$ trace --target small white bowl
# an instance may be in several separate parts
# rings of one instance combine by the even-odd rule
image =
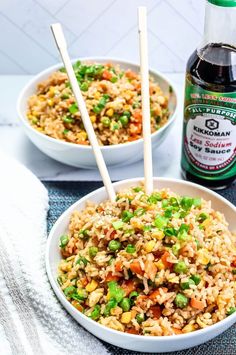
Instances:
[[[31,141],[44,153],[54,159],[61,162],[75,167],[90,168],[97,167],[91,146],[87,146],[66,142],[52,138],[39,132],[31,126],[26,116],[27,108],[27,102],[30,96],[34,94],[39,83],[48,78],[50,74],[61,68],[64,64],[60,63],[41,72],[28,82],[19,95],[17,105],[17,112],[25,132]],[[107,165],[124,165],[132,163],[141,159],[143,155],[143,138],[135,141],[122,144],[101,147],[102,152]],[[164,93],[168,93],[170,85],[173,90],[169,103],[169,107],[171,114],[167,123],[159,130],[152,134],[152,146],[154,149],[162,143],[168,134],[173,124],[176,117],[177,105],[177,93],[174,84],[165,76],[154,70],[150,70],[150,74],[160,86]],[[139,66],[133,63],[127,62],[119,59],[94,57],[95,58],[79,58],[83,62],[92,62],[103,63],[110,62],[115,64],[119,64],[122,69],[130,69],[139,73]]]
[[[236,313],[213,325],[191,333],[179,335],[167,336],[148,336],[134,335],[117,331],[104,326],[94,321],[75,309],[65,297],[56,280],[57,276],[58,267],[61,257],[58,245],[60,236],[68,230],[68,226],[71,213],[75,210],[81,210],[85,208],[87,200],[99,203],[108,198],[104,187],[89,194],[78,201],[74,204],[62,214],[53,227],[48,237],[46,252],[46,267],[49,280],[56,295],[64,307],[72,316],[76,321],[93,334],[99,338],[114,345],[131,350],[145,352],[165,352],[181,350],[201,344],[215,337],[227,329],[236,322]],[[223,212],[229,224],[231,230],[236,230],[236,207],[218,194],[198,185],[189,182],[178,180],[162,178],[154,178],[154,188],[168,188],[180,195],[186,195],[194,197],[201,197],[207,200],[211,200],[213,209]],[[125,188],[138,185],[143,179],[137,177],[136,179],[124,180],[114,184],[115,190],[119,191]]]

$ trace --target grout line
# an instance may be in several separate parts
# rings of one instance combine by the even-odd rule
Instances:
[[[131,31],[138,26],[137,25],[136,23],[130,27],[125,33],[125,34],[120,37],[110,48],[105,54],[106,55],[108,55],[110,51],[112,51],[117,45],[121,41],[127,36],[128,36]],[[148,14],[158,6],[159,6],[162,1],[163,0],[161,0],[148,10],[147,13]]]
[[[1,13],[1,15],[15,27],[23,33],[24,33],[24,35],[30,39],[36,44],[43,50],[49,54],[47,55],[50,55],[53,59],[57,60],[56,56],[52,55],[45,47],[41,45],[41,43],[37,41],[34,37],[32,37],[20,27],[15,23],[7,16],[5,14]]]
[[[35,4],[36,2],[38,6],[50,15],[51,18],[52,16],[55,20],[56,21],[58,22],[58,18],[53,14],[38,1],[40,0],[34,0]],[[68,26],[63,23],[63,28],[65,29],[69,32],[74,36],[77,37],[77,36]],[[65,5],[69,3],[70,1],[71,0],[67,1]]]
[[[99,14],[90,24],[89,22],[89,24],[78,36],[77,34],[77,38],[72,41],[69,45],[68,47],[69,47],[75,43],[86,31],[88,31],[89,28],[99,19],[102,14],[103,14],[112,7],[114,3],[118,1],[119,0],[114,0],[100,13]]]
[[[167,0],[166,3],[173,11],[174,9],[174,12],[178,14],[178,16],[182,18],[185,22],[189,24],[192,29],[198,34],[201,36],[202,36],[202,33],[198,31],[186,17],[182,15],[182,13],[177,10],[170,2],[171,1]]]
[[[160,43],[164,45],[170,52],[180,60],[184,62],[185,62],[185,58],[182,58],[179,54],[174,52],[167,44],[166,46],[166,42],[162,41],[153,31],[149,29],[149,31],[152,35],[158,39]]]
[[[30,75],[30,72],[26,69],[23,67],[16,61],[5,52],[0,49],[0,53],[3,55],[13,63],[18,66],[18,68],[22,70],[24,74],[25,73]],[[21,75],[23,75],[22,73]]]
[[[64,8],[70,1],[71,0],[66,1],[60,8],[59,6],[59,10],[58,8],[54,14],[53,13],[54,16]],[[35,0],[36,2],[38,1],[36,0]]]

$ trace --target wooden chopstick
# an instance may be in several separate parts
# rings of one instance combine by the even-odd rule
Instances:
[[[59,23],[51,25],[52,32],[59,51],[61,55],[65,68],[67,72],[72,89],[79,109],[84,126],[86,131],[95,156],[96,162],[98,166],[103,182],[108,194],[110,200],[115,202],[116,196],[108,171],[104,159],[93,128],[86,106],[85,102],[82,95],[72,66],[71,61],[68,54],[66,41],[63,32],[61,25]]]
[[[153,191],[153,178],[152,155],[151,130],[150,111],[149,79],[148,53],[147,34],[147,22],[146,7],[142,6],[138,8],[138,17],[139,39],[140,62],[141,76],[141,85],[142,107],[142,123],[143,129],[144,151],[144,166],[145,188],[145,192],[150,195]]]

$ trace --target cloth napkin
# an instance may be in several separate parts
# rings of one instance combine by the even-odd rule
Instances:
[[[46,273],[44,259],[46,239],[46,219],[49,206],[47,190],[31,172],[17,162],[0,152],[0,165],[1,169],[0,176],[0,354],[8,355],[49,355],[64,354],[79,355],[98,354],[102,355],[108,353],[104,346],[96,338],[79,326],[62,307],[51,289]]]

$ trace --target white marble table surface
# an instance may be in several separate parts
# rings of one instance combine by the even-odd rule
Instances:
[[[79,169],[64,165],[48,157],[34,146],[24,133],[18,120],[16,109],[16,105],[17,97],[21,89],[32,76],[13,76],[8,75],[0,77],[0,150],[1,150],[14,157],[27,167],[42,180],[50,180],[59,181],[68,180],[75,181],[79,180],[86,181],[95,181],[102,180],[97,169],[89,170]],[[160,176],[181,178],[180,171],[180,155],[181,149],[182,119],[183,94],[184,74],[180,73],[167,74],[176,85],[179,95],[179,104],[178,116],[175,124],[169,135],[162,145],[153,152],[154,172],[154,176]],[[118,180],[127,178],[143,176],[143,163],[140,161],[127,167],[117,168],[109,168],[109,170],[112,180]]]

